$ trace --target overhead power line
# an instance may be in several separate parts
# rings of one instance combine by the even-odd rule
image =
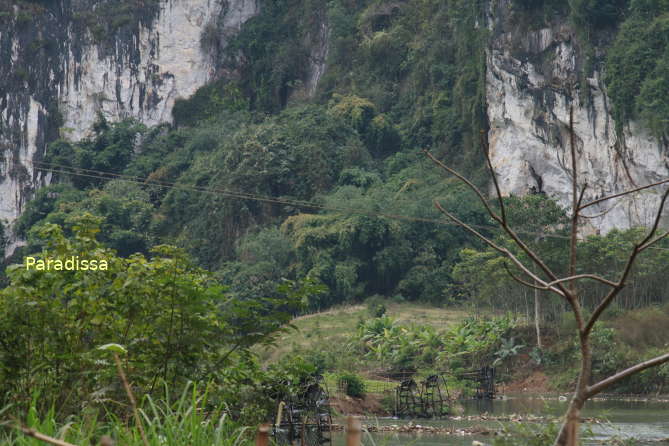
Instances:
[[[147,186],[153,186],[173,190],[183,190],[191,192],[205,193],[224,196],[228,198],[263,202],[296,207],[327,211],[343,214],[353,214],[407,221],[436,224],[447,226],[460,227],[460,225],[449,220],[419,217],[373,211],[368,209],[350,208],[330,206],[310,201],[291,199],[273,196],[266,196],[218,188],[208,188],[146,178],[93,169],[74,167],[59,164],[36,161],[27,161],[38,170],[46,172],[70,175],[87,178],[119,181]],[[549,238],[569,240],[570,236],[540,232],[517,230],[518,234]],[[501,229],[493,225],[487,225],[469,224],[469,226],[479,229],[490,231],[497,231]],[[649,249],[669,250],[669,248],[651,247]]]

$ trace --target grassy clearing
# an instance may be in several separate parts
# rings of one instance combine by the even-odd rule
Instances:
[[[386,391],[395,389],[397,382],[389,379],[383,380],[363,377],[362,379],[366,393],[375,394],[380,394]],[[338,381],[339,375],[335,373],[324,373],[324,381],[328,391],[332,393],[336,391],[339,393],[338,388]]]
[[[260,357],[263,362],[272,362],[291,352],[311,350],[321,347],[330,348],[347,343],[351,335],[355,332],[360,321],[371,318],[365,305],[357,305],[333,308],[324,312],[299,317],[292,322],[299,329],[285,334],[279,339],[277,348],[260,352]],[[387,314],[405,324],[431,325],[440,330],[444,329],[466,317],[468,313],[464,310],[439,308],[410,303],[387,303]]]

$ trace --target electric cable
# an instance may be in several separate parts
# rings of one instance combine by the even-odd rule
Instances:
[[[60,164],[26,160],[38,170],[46,172],[63,174],[95,179],[114,180],[147,186],[155,186],[166,189],[206,193],[225,196],[229,198],[264,202],[288,206],[314,209],[344,214],[353,214],[407,221],[438,224],[448,226],[461,227],[460,225],[449,220],[409,216],[405,215],[372,211],[367,209],[336,207],[304,200],[289,199],[280,197],[258,195],[256,194],[217,188],[208,188],[146,178],[100,170],[68,166]],[[516,233],[541,237],[569,240],[569,236],[539,232],[517,230]],[[490,231],[500,231],[499,227],[491,225],[467,224],[474,228]],[[657,247],[650,247],[649,249],[669,250],[669,248]]]

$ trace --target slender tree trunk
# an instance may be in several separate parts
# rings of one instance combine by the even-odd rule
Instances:
[[[592,364],[592,360],[589,336],[581,333],[580,336],[581,360],[581,370],[579,374],[576,391],[571,401],[562,426],[558,436],[555,441],[554,446],[579,446],[580,422],[581,411],[588,397],[587,392],[588,386],[591,378]]]
[[[579,442],[580,426],[580,415],[585,401],[583,400],[582,396],[575,395],[571,402],[559,434],[553,446],[578,446]]]
[[[534,316],[535,326],[537,341],[537,348],[541,349],[543,348],[541,336],[540,318],[541,310],[539,288],[534,288]],[[541,238],[538,234],[534,242],[538,244]],[[534,283],[535,287],[538,287],[539,285],[535,279]],[[536,267],[534,267],[532,271],[536,271]]]
[[[538,289],[534,289],[534,313],[535,325],[537,340],[537,346],[540,350],[543,348],[541,336],[540,319],[540,315],[541,311],[539,291]]]

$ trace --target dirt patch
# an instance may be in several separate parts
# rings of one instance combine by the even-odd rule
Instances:
[[[381,402],[381,395],[368,394],[363,398],[354,398],[347,396],[335,396],[330,398],[330,406],[338,413],[342,415],[368,415],[389,416],[391,414],[385,410]]]
[[[505,385],[504,388],[505,392],[519,392],[542,393],[548,393],[551,389],[549,383],[550,379],[544,372],[536,370],[532,372],[530,375],[524,378]]]
[[[295,323],[297,321],[312,319],[330,315],[345,314],[349,314],[364,310],[367,307],[363,305],[354,305],[352,306],[341,306],[335,307],[325,311],[306,315],[300,316],[296,318],[291,322]]]

